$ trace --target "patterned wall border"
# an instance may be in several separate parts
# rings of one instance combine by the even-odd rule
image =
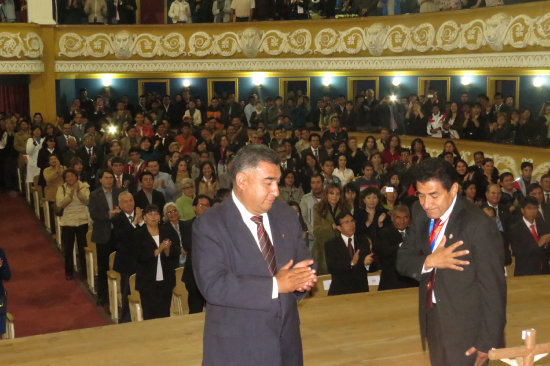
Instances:
[[[76,73],[88,73],[157,72],[190,72],[213,71],[256,71],[315,70],[402,70],[425,69],[481,69],[504,68],[547,68],[550,63],[550,52],[527,52],[523,53],[468,54],[458,55],[362,58],[285,58],[251,59],[195,60],[180,60],[176,61],[164,60],[88,61],[55,61],[55,72]]]
[[[486,19],[475,19],[460,25],[454,20],[448,20],[439,26],[425,22],[410,27],[400,24],[391,26],[380,23],[376,23],[364,28],[356,26],[343,30],[324,28],[315,33],[308,29],[301,28],[288,32],[284,32],[274,29],[264,30],[253,27],[246,28],[241,32],[226,32],[215,34],[199,31],[190,34],[187,40],[183,34],[174,32],[164,35],[155,35],[148,33],[132,33],[126,30],[115,33],[97,33],[89,35],[82,35],[72,32],[62,34],[58,42],[59,49],[58,56],[71,58],[82,57],[104,58],[111,55],[121,59],[128,59],[135,55],[143,58],[166,57],[172,58],[216,56],[231,57],[240,53],[252,59],[258,55],[277,56],[285,54],[302,55],[327,55],[340,54],[355,55],[368,52],[371,56],[381,56],[385,51],[396,54],[413,51],[424,53],[434,51],[448,52],[457,50],[474,51],[488,45],[493,51],[500,52],[506,45],[519,50],[529,46],[550,47],[550,12],[533,18],[527,15],[510,16],[503,13],[497,13]]]
[[[42,40],[38,34],[34,32],[28,32],[23,35],[19,32],[0,32],[0,58],[19,58],[23,57],[34,58],[42,57],[44,45]]]
[[[19,61],[0,61],[0,74],[21,73],[40,73],[44,72],[44,65],[42,61],[36,60],[23,60]]]

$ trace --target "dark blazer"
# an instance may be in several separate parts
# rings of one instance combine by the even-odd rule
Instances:
[[[143,190],[139,190],[134,196],[135,206],[143,209],[150,204]],[[152,204],[156,205],[161,211],[165,204],[165,199],[163,194],[157,190],[153,189],[152,194]]]
[[[148,231],[145,224],[140,228],[135,230],[133,238],[135,244],[136,256],[136,289],[141,292],[149,293],[154,287],[156,283],[156,275],[158,258],[154,255],[154,251],[158,248],[153,238]],[[169,256],[165,256],[163,253],[159,254],[161,256],[161,260],[164,283],[167,287],[173,288],[175,285],[175,274],[174,270],[177,268],[180,251],[180,244],[178,235],[173,230],[169,230],[166,226],[162,225],[159,228],[159,240],[161,244],[164,239],[170,239],[172,243],[170,250]]]
[[[541,206],[544,216],[540,214],[540,211],[537,215],[536,221],[537,223],[537,227],[541,227],[544,231],[545,232],[550,232],[550,205],[543,203]]]
[[[498,216],[500,220],[502,225],[503,231],[500,232],[503,238],[503,246],[505,262],[504,263],[506,267],[512,263],[512,258],[509,246],[509,241],[508,237],[510,234],[511,225],[515,222],[514,217],[510,211],[503,205],[499,203],[497,206]],[[490,206],[486,203],[481,208],[488,207]],[[495,223],[498,229],[498,226],[495,218]]]
[[[245,224],[231,196],[220,204],[215,206],[196,219],[193,228],[193,260],[194,272],[198,287],[206,300],[206,313],[203,349],[203,365],[234,365],[291,366],[303,364],[297,300],[304,297],[305,293],[280,294],[278,298],[272,299],[273,279],[251,232]],[[287,204],[275,201],[268,214],[277,265],[279,269],[291,259],[296,263],[311,258],[302,240],[302,230],[296,215]]]
[[[352,258],[347,247],[347,243],[343,239],[341,235],[338,236],[326,242],[324,246],[328,272],[332,275],[332,279],[328,294],[328,296],[362,292],[369,292],[367,274],[367,270],[363,263],[366,256],[371,253],[369,239],[364,235],[354,235],[354,245],[355,251],[359,250],[359,259],[356,265],[351,265]],[[372,272],[376,270],[374,261],[369,267],[369,271]]]
[[[456,360],[456,365],[472,364],[463,354],[472,346],[485,353],[492,347],[498,348],[504,346],[504,328],[506,321],[506,285],[504,273],[504,256],[502,250],[502,239],[493,221],[480,210],[462,197],[458,196],[445,231],[447,239],[446,247],[462,240],[464,244],[458,250],[469,250],[470,254],[459,258],[471,262],[461,271],[446,269],[438,269],[434,284],[434,288],[437,304],[434,309],[440,322],[441,329],[453,330],[441,341],[449,359]],[[413,205],[412,216],[412,224],[403,244],[398,252],[397,269],[400,273],[420,281],[419,294],[419,311],[421,334],[423,345],[426,337],[426,294],[430,273],[421,274],[426,257],[431,253],[429,239],[429,228],[430,220],[418,202]]]
[[[192,261],[192,250],[193,246],[192,239],[193,228],[193,224],[196,218],[196,217],[186,221],[180,222],[180,229],[182,229],[182,247],[187,253],[185,265],[181,280],[185,283],[187,283],[194,280],[193,268]]]
[[[109,207],[102,187],[101,186],[90,193],[89,206],[88,206],[91,219],[93,220],[92,241],[98,244],[104,244],[109,242],[111,237],[111,219],[109,216]],[[114,186],[112,192],[113,208],[118,206],[118,196],[122,191]]]
[[[324,162],[328,157],[329,159],[329,155],[327,151],[323,146],[319,146],[318,149],[319,160],[317,161],[320,163]],[[305,165],[305,156],[309,151],[312,155],[314,150],[310,147],[302,151],[301,156],[302,161]]]
[[[404,241],[400,233],[393,224],[378,231],[374,243],[373,250],[380,262],[382,268],[378,290],[380,291],[384,290],[414,287],[418,287],[418,281],[412,278],[400,275],[397,271],[396,266],[397,254],[400,244]]]
[[[121,212],[112,218],[113,229],[112,232],[116,254],[113,269],[118,272],[130,275],[136,272],[136,252],[135,243],[133,239],[134,231],[137,230],[130,222],[124,212]],[[135,217],[135,210],[133,215]]]
[[[533,237],[529,229],[522,218],[515,223],[510,231],[509,238],[515,260],[515,265],[514,276],[547,274],[550,273],[549,263],[550,257],[550,245],[540,247]],[[536,226],[539,237],[548,233],[545,229],[537,224]]]
[[[123,187],[121,187],[122,190],[126,190],[133,194],[136,193],[136,188],[135,179],[133,175],[127,173],[123,173],[122,176],[122,183]],[[114,182],[115,186],[117,183],[117,179],[115,174],[114,178]]]

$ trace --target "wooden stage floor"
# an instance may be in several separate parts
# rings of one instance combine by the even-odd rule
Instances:
[[[318,366],[339,365],[429,365],[427,354],[421,351],[417,318],[417,289],[406,289],[387,292],[307,299],[300,304],[305,364]],[[180,317],[78,330],[23,338],[0,342],[0,365],[61,365],[126,366],[151,364],[164,365],[200,365],[202,350],[202,332],[204,313]],[[508,279],[508,300],[506,336],[508,346],[523,345],[520,330],[533,327],[537,329],[537,343],[550,343],[550,276],[514,278]],[[550,365],[550,356],[539,361],[536,365]]]

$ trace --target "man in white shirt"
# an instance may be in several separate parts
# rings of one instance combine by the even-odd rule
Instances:
[[[540,180],[540,183],[542,187],[543,191],[543,198],[544,204],[549,205],[550,205],[550,174],[547,173],[542,176]]]
[[[427,159],[418,167],[416,184],[419,201],[413,207],[412,224],[398,253],[396,265],[398,272],[420,281],[419,294],[419,316],[422,344],[428,341],[431,365],[481,365],[487,361],[489,349],[502,347],[504,342],[504,328],[506,321],[506,283],[504,275],[504,258],[502,238],[491,218],[459,196],[456,170],[448,163],[439,159]]]
[[[203,350],[203,365],[230,365],[301,366],[303,362],[297,303],[314,284],[316,280],[315,271],[309,267],[314,263],[302,240],[302,230],[295,212],[283,202],[274,202],[278,195],[278,182],[281,176],[278,157],[274,151],[261,144],[244,146],[237,154],[232,164],[233,191],[230,198],[208,210],[196,220],[193,229],[193,267],[197,284],[206,301],[206,314]]]
[[[427,132],[428,136],[435,137],[442,137],[442,123],[445,118],[445,114],[441,114],[438,105],[434,105],[432,108],[432,116],[428,119],[427,128]]]
[[[192,23],[191,17],[190,6],[186,0],[175,0],[171,5],[169,10],[168,15],[171,19],[173,23]]]

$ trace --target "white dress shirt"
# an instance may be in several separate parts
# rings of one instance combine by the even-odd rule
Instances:
[[[259,249],[261,255],[261,249],[258,236],[257,235],[257,224],[251,220],[252,216],[257,216],[249,212],[246,208],[235,195],[234,191],[232,191],[232,196],[233,200],[236,205],[238,210],[240,213],[244,223],[250,231]],[[263,225],[271,241],[272,245],[274,245],[272,233],[271,233],[268,215],[265,213],[261,215],[263,219]],[[272,299],[278,298],[278,287],[277,280],[275,276],[273,276],[273,284]]]
[[[456,195],[451,205],[447,210],[440,218],[440,219],[443,224],[443,226],[438,235],[436,238],[434,246],[433,251],[435,251],[441,242],[445,234],[445,231],[448,224],[448,220],[451,213],[455,205],[456,201]],[[424,263],[422,270],[422,274],[430,272],[435,269],[433,268],[426,270],[425,265],[425,264]],[[436,290],[432,291],[432,301],[435,305],[436,302],[435,291]]]

